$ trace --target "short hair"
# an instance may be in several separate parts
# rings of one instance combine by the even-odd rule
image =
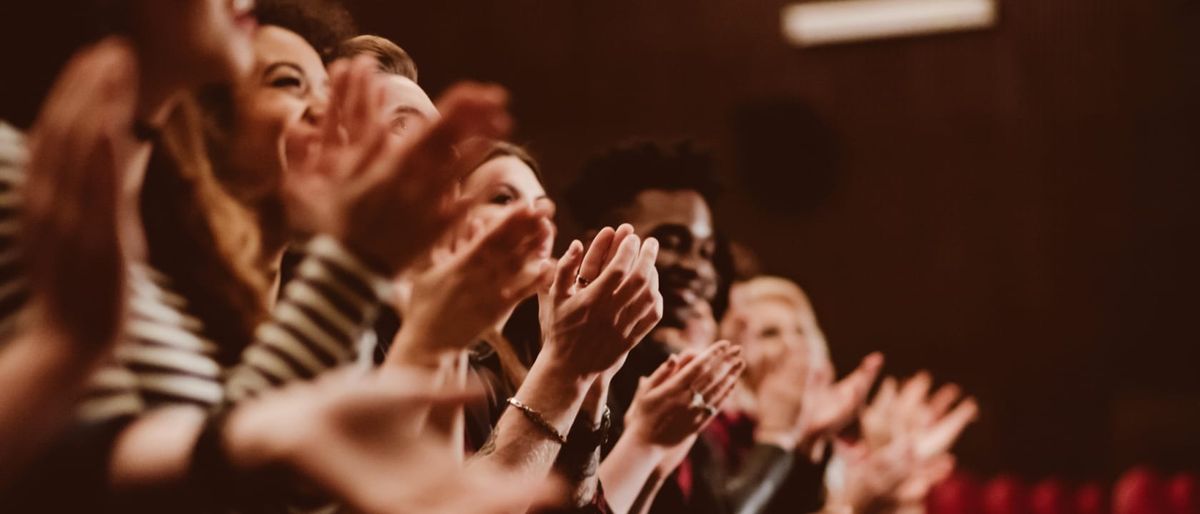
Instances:
[[[337,0],[259,0],[255,12],[260,24],[280,27],[296,33],[308,42],[318,53],[326,64],[335,59],[335,52],[339,44],[358,32],[353,19],[348,10]]]
[[[336,48],[334,54],[335,59],[352,58],[362,55],[367,55],[375,58],[378,64],[378,70],[383,73],[402,76],[416,83],[418,79],[418,72],[415,62],[405,50],[390,40],[376,35],[360,35],[341,42]]]
[[[617,146],[587,161],[580,176],[566,192],[565,199],[571,212],[584,229],[594,229],[613,222],[614,211],[632,203],[637,195],[645,190],[697,191],[710,205],[714,203],[720,188],[714,176],[714,161],[707,152],[696,149],[692,141],[684,141],[671,145],[663,145],[648,141],[636,141]]]

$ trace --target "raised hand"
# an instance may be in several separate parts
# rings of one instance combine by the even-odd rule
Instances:
[[[657,240],[649,238],[643,242],[634,234],[631,226],[623,225],[615,231],[608,227],[599,232],[585,254],[582,243],[574,241],[558,263],[553,284],[539,296],[540,317],[546,340],[543,351],[556,367],[578,376],[590,376],[610,380],[623,363],[630,350],[651,331],[662,317],[662,298],[658,290],[658,275],[654,266],[659,246]]]
[[[289,210],[317,231],[330,233],[383,272],[395,274],[425,254],[467,212],[468,201],[455,199],[454,186],[458,177],[456,145],[469,138],[503,138],[512,124],[506,111],[507,93],[500,87],[471,83],[458,84],[443,96],[437,107],[443,116],[403,141],[391,134],[384,116],[381,80],[371,68],[369,58],[337,67],[331,72],[335,99],[319,130],[289,135],[287,146],[289,176],[285,185],[296,207]],[[381,237],[381,228],[387,228],[387,237]]]
[[[142,179],[140,174],[133,177],[131,166],[137,144],[132,132],[137,91],[137,61],[131,46],[112,37],[74,56],[53,86],[32,131],[27,179],[24,185],[20,240],[34,306],[35,323],[59,331],[83,349],[98,350],[115,341],[121,324],[124,305],[125,245],[136,245],[141,235],[133,214],[139,208],[135,198],[122,198],[125,182]]]
[[[417,363],[434,359],[442,353],[464,349],[477,342],[484,331],[498,324],[517,304],[545,287],[552,278],[553,268],[547,252],[554,233],[552,221],[553,203],[542,199],[535,206],[517,205],[489,227],[478,221],[469,221],[445,244],[435,250],[430,267],[412,275],[412,296],[417,299],[408,306],[404,324],[389,359]]]
[[[835,442],[835,455],[829,466],[827,473],[828,496],[826,505],[822,512],[848,512],[872,514],[888,512],[894,512],[898,504],[895,495],[904,482],[919,469],[912,442],[908,440],[894,440],[886,446],[872,449],[862,442],[852,443]]]
[[[675,447],[700,431],[713,417],[732,391],[746,365],[740,358],[741,349],[722,341],[704,351],[672,356],[650,376],[641,378],[633,400],[625,418],[626,434],[647,444],[666,448]],[[700,404],[693,401],[698,398],[704,398]]]
[[[876,352],[865,357],[857,369],[837,383],[833,383],[833,371],[827,362],[817,368],[812,372],[805,415],[808,437],[813,438],[835,434],[855,419],[863,406],[871,387],[883,364],[883,355]]]
[[[740,357],[741,349],[726,342],[719,342],[702,351],[691,351],[671,357],[649,376],[642,378],[625,418],[626,429],[610,454],[601,464],[600,473],[608,502],[615,512],[634,512],[646,507],[662,482],[685,458],[698,436],[733,390],[745,366]]]
[[[873,451],[899,444],[908,446],[913,458],[911,469],[890,496],[894,502],[911,503],[922,501],[930,489],[953,471],[955,461],[950,449],[969,423],[978,416],[978,405],[973,398],[962,399],[962,390],[956,384],[946,384],[931,395],[932,377],[926,372],[922,372],[901,384],[891,376],[885,379],[876,395],[861,417],[864,451]]]

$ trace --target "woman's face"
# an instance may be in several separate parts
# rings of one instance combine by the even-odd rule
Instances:
[[[138,0],[135,8],[132,32],[141,49],[141,54],[174,80],[182,78],[192,85],[235,82],[249,71],[253,61],[252,39],[258,27],[253,12],[256,0]]]
[[[780,301],[764,299],[737,308],[737,315],[743,325],[735,343],[739,343],[743,348],[743,356],[747,364],[746,377],[753,382],[761,378],[765,370],[775,363],[781,362],[787,352],[801,352],[805,357],[812,354],[812,341],[802,322],[793,307]]]
[[[465,179],[462,186],[462,195],[478,200],[472,212],[472,216],[487,221],[494,221],[504,213],[505,207],[516,204],[532,205],[538,200],[547,197],[545,190],[532,169],[519,158],[511,156],[501,156],[489,160],[480,166]]]
[[[548,198],[544,188],[531,168],[521,159],[511,156],[502,156],[488,160],[473,172],[462,182],[462,195],[478,200],[470,213],[471,218],[483,220],[484,226],[490,226],[503,216],[508,207],[518,204],[532,205],[539,200]],[[545,248],[547,255],[553,243],[552,236],[546,240]]]
[[[229,163],[236,172],[227,185],[240,198],[253,202],[277,195],[287,162],[285,138],[289,130],[315,130],[328,105],[328,76],[319,55],[301,36],[280,27],[263,26],[254,37],[254,64],[251,72],[234,88],[235,120],[229,144]]]

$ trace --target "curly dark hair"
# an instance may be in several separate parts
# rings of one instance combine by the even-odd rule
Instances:
[[[711,206],[721,188],[715,178],[715,169],[712,157],[706,152],[697,149],[692,141],[682,141],[669,146],[643,140],[619,145],[587,161],[580,176],[566,192],[565,200],[574,217],[584,229],[594,229],[613,222],[613,214],[616,209],[630,204],[641,191],[656,189],[672,191],[693,190],[701,194]]]
[[[321,56],[326,63],[335,59],[338,45],[359,33],[350,12],[338,0],[259,0],[256,9],[256,15],[260,24],[280,27],[296,33],[306,40]]]

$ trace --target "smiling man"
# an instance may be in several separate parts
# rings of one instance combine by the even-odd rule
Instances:
[[[719,279],[714,259],[717,245],[711,206],[718,188],[712,174],[712,159],[685,142],[670,148],[646,142],[641,142],[616,148],[587,162],[580,179],[568,193],[568,204],[589,237],[600,227],[629,223],[640,238],[655,237],[661,244],[656,265],[660,279],[660,289],[664,302],[664,315],[659,327],[647,339],[674,353],[693,345],[699,333],[710,332],[712,317],[711,307],[717,295]]]

